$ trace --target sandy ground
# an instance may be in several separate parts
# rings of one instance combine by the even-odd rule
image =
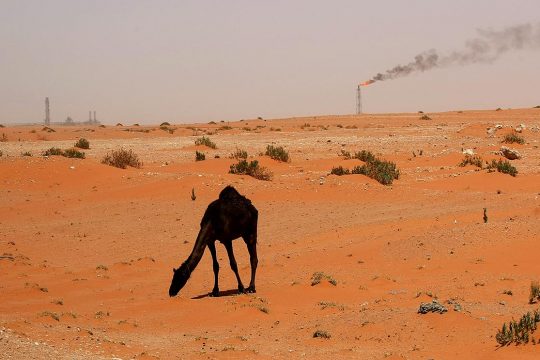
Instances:
[[[7,126],[0,129],[8,140],[0,143],[0,260],[0,358],[27,359],[131,359],[230,359],[235,358],[386,359],[529,359],[538,358],[539,345],[498,347],[494,336],[502,324],[540,306],[527,303],[531,281],[540,280],[539,250],[540,234],[540,109],[452,112],[429,114],[432,120],[420,120],[420,114],[328,116],[212,124],[170,125],[171,132],[158,126],[51,126],[54,132],[39,126]],[[207,252],[180,295],[171,299],[167,293],[174,267],[179,266],[191,252],[205,208],[228,183],[250,198],[259,211],[259,264],[256,294],[235,295],[236,283],[224,248],[219,244],[221,298],[207,297],[213,285],[211,258]],[[486,160],[497,159],[502,137],[519,124],[525,124],[525,145],[510,144],[524,156],[511,162],[520,171],[517,177],[459,165],[463,149],[472,149]],[[402,176],[389,187],[361,175],[337,176],[328,174],[333,166],[354,167],[360,160],[346,160],[338,155],[342,151],[369,150],[397,164]],[[227,173],[233,160],[228,157],[239,146],[275,174],[270,182]],[[106,152],[121,147],[132,149],[144,162],[143,168],[118,169],[99,163]],[[42,151],[53,146],[68,148],[80,137],[90,140],[85,160],[40,156]],[[249,282],[249,259],[243,240],[233,242],[244,284]],[[259,154],[271,143],[286,147],[292,160],[283,164]],[[450,310],[443,314],[417,314],[419,304],[436,298]],[[216,150],[194,145],[195,137],[208,133],[217,146]],[[322,271],[337,281],[335,286],[325,281],[312,287],[311,276]],[[194,162],[195,149],[206,153],[207,161]],[[312,337],[316,330],[328,332],[330,339]],[[504,126],[491,136],[485,130],[497,124]],[[483,222],[483,208],[487,208],[488,222]],[[459,312],[448,301],[461,305]],[[192,187],[198,198],[190,199]]]

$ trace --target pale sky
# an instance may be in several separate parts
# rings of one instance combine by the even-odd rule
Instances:
[[[461,48],[466,40],[477,36],[476,29],[497,29],[525,23],[539,23],[539,0],[383,0],[379,1],[263,0],[92,0],[0,0],[0,123],[38,122],[44,119],[44,98],[50,97],[52,121],[63,121],[69,115],[76,121],[86,121],[89,110],[97,110],[98,120],[107,123],[158,123],[165,121],[177,123],[248,119],[260,116],[268,118],[333,114],[350,114],[355,112],[356,84],[390,68],[411,61],[416,54],[433,48],[443,52]],[[540,49],[508,53],[495,63],[438,69],[372,85],[363,92],[365,113],[531,107],[540,104]]]

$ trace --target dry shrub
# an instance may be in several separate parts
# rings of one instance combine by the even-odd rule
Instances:
[[[140,168],[142,166],[142,162],[139,160],[137,155],[131,150],[126,150],[122,148],[118,150],[113,150],[105,155],[101,162],[105,164],[119,168],[124,169],[128,166],[136,168]]]

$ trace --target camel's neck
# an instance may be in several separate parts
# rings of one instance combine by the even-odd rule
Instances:
[[[204,253],[207,243],[211,236],[212,232],[210,223],[207,222],[202,225],[196,240],[192,251],[188,258],[184,263],[183,266],[186,266],[190,273],[195,269],[202,257]]]

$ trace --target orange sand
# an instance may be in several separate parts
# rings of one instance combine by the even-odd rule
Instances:
[[[535,344],[498,348],[494,335],[503,323],[540,306],[527,304],[530,282],[540,279],[538,260],[540,233],[540,109],[454,112],[429,114],[432,120],[419,120],[420,114],[329,116],[227,123],[233,130],[218,129],[225,124],[172,125],[173,135],[156,126],[52,127],[56,132],[42,131],[43,126],[10,126],[0,129],[9,140],[0,144],[0,265],[0,353],[18,358],[106,358],[169,359],[173,358],[216,359],[250,358],[453,359],[534,359],[540,352]],[[216,299],[205,296],[213,286],[211,259],[207,253],[178,297],[170,299],[167,293],[173,271],[190,253],[204,209],[228,183],[252,200],[259,211],[259,264],[256,295],[233,295],[236,283],[223,246],[217,245],[221,265],[220,288],[226,295]],[[524,122],[526,145],[509,145],[522,153],[524,159],[511,161],[519,172],[517,177],[459,166],[463,149],[473,149],[486,159],[496,159],[503,135]],[[341,150],[355,151],[366,149],[396,163],[403,175],[390,187],[360,175],[337,177],[328,173],[334,165],[352,167],[362,162],[338,157]],[[235,147],[242,148],[275,174],[272,182],[227,173]],[[117,169],[99,163],[105,152],[122,146],[135,150],[145,165],[140,169]],[[84,160],[38,156],[42,151],[53,146],[68,148],[81,136],[91,140]],[[279,163],[259,154],[271,143],[285,146],[291,157],[291,163]],[[242,240],[233,243],[244,284],[249,280],[249,258]],[[446,314],[416,314],[421,302],[431,301],[435,296],[450,309]],[[193,145],[195,136],[207,133],[218,146],[215,150]],[[320,270],[338,281],[311,286],[311,275]],[[491,138],[484,130],[496,124],[506,126]],[[194,162],[194,150],[205,151],[207,161]],[[316,330],[328,331],[330,339],[312,338]],[[457,301],[464,310],[455,313],[449,299]],[[487,208],[489,221],[483,224],[483,208]],[[193,187],[197,196],[196,202],[189,199]],[[324,310],[319,302],[331,302]],[[34,156],[20,156],[26,150]],[[511,289],[513,296],[501,293]]]

